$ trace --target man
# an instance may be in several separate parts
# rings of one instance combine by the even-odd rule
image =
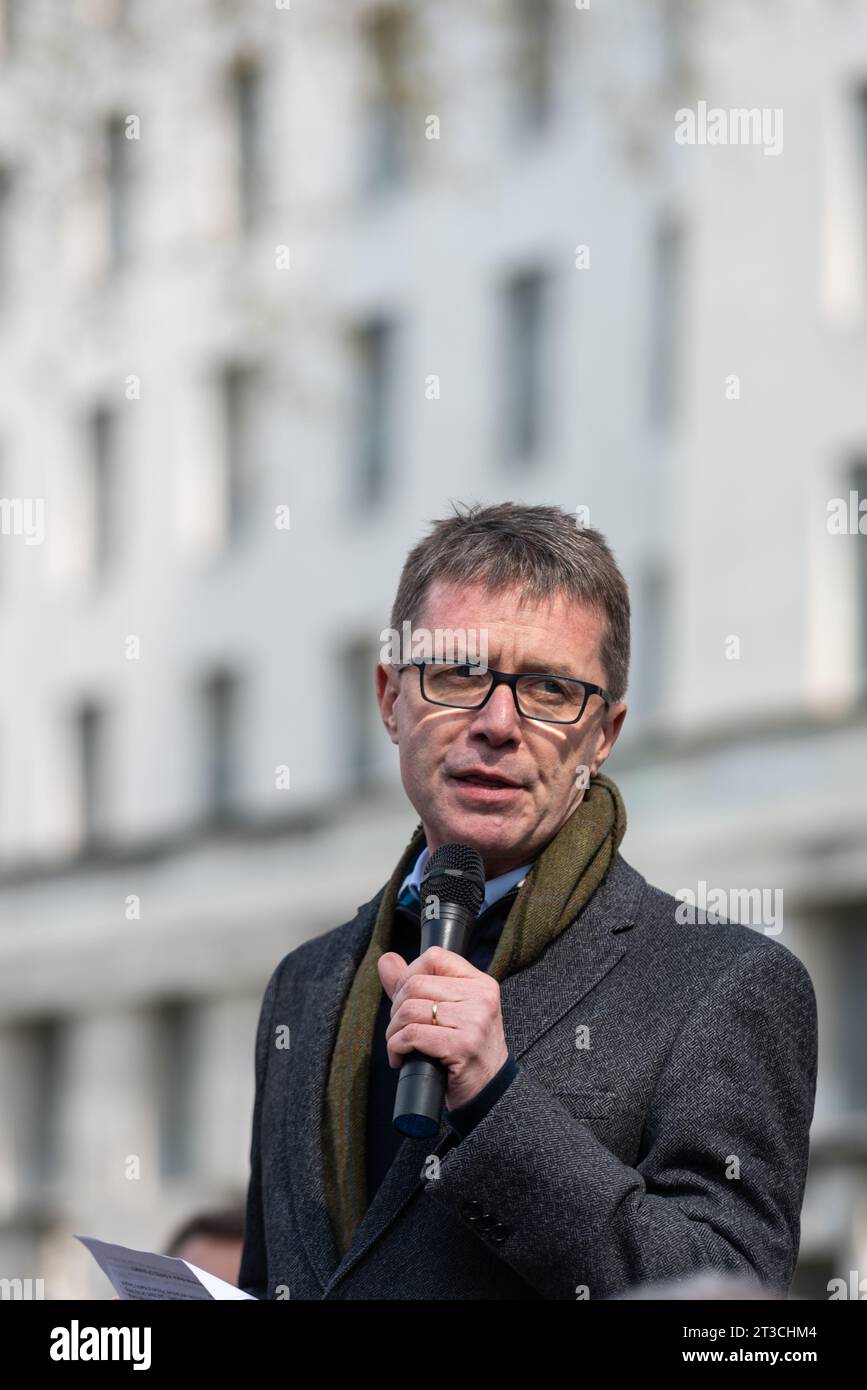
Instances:
[[[233,1204],[227,1207],[198,1211],[173,1232],[162,1253],[183,1259],[231,1284],[237,1284],[244,1238],[245,1216],[244,1209]]]
[[[392,615],[392,630],[432,635],[476,632],[486,640],[486,662],[407,658],[377,665],[376,687],[383,724],[398,749],[403,786],[421,821],[388,880],[349,922],[287,954],[268,983],[259,1021],[250,1180],[240,1285],[261,1299],[562,1299],[615,1297],[629,1289],[709,1270],[744,1275],[784,1294],[795,1267],[816,1077],[816,1003],[810,977],[793,952],[745,925],[681,926],[676,898],[654,887],[619,854],[626,813],[616,784],[600,772],[624,724],[630,636],[627,586],[603,537],[557,508],[506,504],[466,509],[438,522],[407,558]],[[452,841],[476,848],[485,866],[485,896],[465,958],[436,947],[420,955],[419,883],[430,852]],[[391,1123],[399,1066],[413,1050],[443,1062],[447,1079],[444,1113],[435,1139],[401,1138]]]

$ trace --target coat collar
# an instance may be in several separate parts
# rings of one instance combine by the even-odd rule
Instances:
[[[329,1063],[345,998],[370,940],[385,884],[371,901],[358,907],[356,918],[330,936],[313,976],[304,982],[303,1015],[292,1030],[297,1040],[286,1107],[289,1151],[297,1155],[289,1170],[296,1224],[302,1244],[326,1294],[359,1261],[423,1183],[420,1168],[430,1154],[444,1155],[455,1139],[445,1120],[435,1139],[404,1139],[342,1259],[338,1255],[325,1198],[322,1149],[322,1115]],[[626,926],[633,926],[645,878],[617,853],[605,878],[572,926],[563,931],[530,966],[501,982],[501,1002],[506,1043],[516,1060],[620,962],[630,943]]]

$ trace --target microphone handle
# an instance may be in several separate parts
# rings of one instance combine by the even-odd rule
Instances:
[[[408,1137],[432,1137],[440,1130],[447,1080],[447,1069],[442,1063],[414,1050],[407,1054],[400,1068],[392,1122],[397,1131]],[[432,945],[439,945],[464,957],[475,920],[471,910],[458,903],[447,902],[438,904],[438,915],[428,917],[424,907],[421,922],[421,955]]]

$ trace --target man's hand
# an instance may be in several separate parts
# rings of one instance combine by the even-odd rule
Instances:
[[[433,945],[409,965],[398,953],[388,952],[379,957],[378,968],[382,987],[392,1000],[391,1019],[386,1034],[389,1065],[399,1067],[407,1053],[416,1051],[442,1062],[448,1069],[446,1104],[451,1111],[473,1099],[509,1059],[501,1014],[499,983],[454,952]],[[432,1003],[437,1000],[437,1022],[432,1022]]]

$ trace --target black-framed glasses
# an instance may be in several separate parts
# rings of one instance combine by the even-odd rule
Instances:
[[[608,707],[612,702],[610,694],[600,686],[583,680],[546,673],[509,673],[466,663],[446,663],[417,658],[398,666],[398,671],[410,666],[418,667],[421,695],[428,703],[476,711],[484,706],[497,686],[503,684],[510,686],[518,714],[531,719],[560,724],[574,724],[580,719],[591,695],[598,695]]]

